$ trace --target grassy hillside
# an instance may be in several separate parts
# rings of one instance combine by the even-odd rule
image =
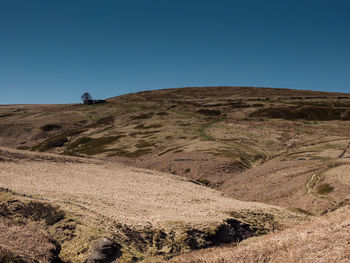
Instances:
[[[349,262],[350,254],[348,248],[350,233],[350,222],[349,218],[350,210],[348,206],[332,214],[319,218],[308,224],[296,227],[277,233],[258,238],[254,238],[241,243],[240,246],[222,247],[198,251],[174,258],[171,262],[188,263],[193,262],[204,263],[235,262],[239,263],[260,262],[266,262],[277,263],[282,261],[287,263],[298,262]],[[153,259],[149,262],[164,262],[161,260]]]
[[[350,138],[350,94],[247,87],[191,87],[134,93],[107,99],[107,104],[85,105],[80,104],[60,105],[0,105],[0,146],[11,147],[0,149],[1,187],[14,191],[12,198],[21,203],[43,201],[65,213],[64,217],[50,226],[34,218],[25,219],[25,226],[35,224],[43,233],[42,239],[48,248],[57,242],[62,245],[60,258],[74,262],[81,262],[94,252],[105,237],[120,250],[118,254],[122,262],[139,261],[147,257],[158,255],[163,259],[186,251],[240,241],[246,238],[290,227],[304,220],[329,213],[349,204]],[[0,250],[5,256],[33,259],[32,255],[18,255],[3,245],[7,242],[4,238]],[[1,218],[8,223],[16,225],[23,215]],[[56,242],[47,241],[46,237],[52,237]]]
[[[329,202],[324,198],[314,200],[306,186],[314,174],[321,174],[329,166],[342,164],[334,164],[346,148],[350,140],[350,94],[308,91],[245,87],[216,87],[196,88],[187,88],[150,91],[129,94],[108,99],[106,104],[88,105],[12,105],[0,107],[0,145],[43,152],[51,152],[75,156],[104,158],[134,166],[185,176],[201,184],[222,190],[227,194],[239,199],[250,201],[259,201],[307,211],[311,213],[321,213],[343,200],[348,188],[347,184],[340,180],[330,182],[330,189],[336,188],[330,195],[333,201]],[[286,172],[277,176],[269,184],[265,179],[266,171],[280,171],[279,166]],[[318,179],[312,183],[313,189],[319,187],[324,179]],[[259,164],[264,164],[263,172],[253,172],[261,170]],[[251,181],[241,179],[250,174]],[[296,173],[293,167],[299,167],[300,172]],[[266,196],[266,192],[274,193],[270,196]]]
[[[260,203],[244,202],[225,197],[219,192],[197,184],[180,177],[142,169],[133,168],[100,160],[63,157],[51,154],[35,154],[1,148],[0,153],[3,160],[0,164],[1,189],[0,194],[0,227],[4,230],[0,238],[0,247],[8,250],[12,254],[26,258],[39,259],[39,249],[43,252],[42,257],[49,257],[53,244],[60,243],[59,255],[63,261],[82,262],[93,252],[93,244],[104,238],[108,238],[117,244],[120,250],[119,262],[128,262],[132,256],[137,261],[149,256],[160,255],[171,256],[188,250],[202,248],[227,243],[238,242],[249,237],[265,234],[274,229],[284,229],[292,225],[308,220],[307,216],[292,212],[281,208]],[[40,241],[40,246],[33,251],[32,247]],[[43,236],[34,236],[38,230]],[[25,248],[21,249],[25,242],[29,243]],[[10,236],[17,231],[16,238]],[[52,236],[52,242],[47,236]],[[11,227],[6,229],[5,224]]]

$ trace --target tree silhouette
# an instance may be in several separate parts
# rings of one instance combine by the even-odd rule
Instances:
[[[92,96],[87,92],[85,92],[81,97],[82,101],[85,102],[85,101],[92,100]]]

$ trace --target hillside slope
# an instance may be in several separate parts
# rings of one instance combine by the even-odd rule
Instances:
[[[62,259],[80,263],[91,252],[92,244],[102,237],[110,237],[122,247],[122,260],[126,261],[133,249],[134,256],[143,257],[148,255],[165,253],[169,255],[191,249],[206,247],[223,243],[240,241],[248,237],[266,233],[273,229],[282,229],[306,220],[307,217],[280,208],[259,203],[243,202],[226,197],[219,192],[191,182],[182,177],[146,170],[133,168],[100,160],[65,157],[49,154],[37,154],[1,148],[0,153],[0,187],[14,191],[23,202],[45,202],[66,212],[71,220],[66,217],[53,222],[49,232],[62,243]],[[75,222],[69,238],[60,236],[59,228],[70,229],[70,222]],[[9,212],[13,200],[2,203]],[[0,245],[9,242],[3,235],[0,239]],[[85,230],[78,230],[79,223]],[[9,200],[10,193],[3,194]],[[69,220],[63,225],[63,220]],[[11,245],[7,247],[11,252]]]
[[[350,235],[350,208],[347,206],[329,215],[319,218],[308,224],[302,226],[298,226],[278,233],[272,234],[262,237],[250,239],[236,247],[225,247],[203,250],[174,258],[171,262],[184,263],[222,263],[235,262],[239,263],[264,262],[278,263],[282,261],[287,263],[306,262],[322,262],[326,263],[333,262],[350,262],[350,253],[349,249]],[[153,259],[152,262],[164,262]]]
[[[104,158],[136,167],[150,169],[185,176],[201,184],[223,191],[234,198],[250,201],[260,201],[317,214],[321,213],[344,201],[346,193],[349,191],[347,181],[333,178],[328,184],[333,196],[330,202],[325,198],[315,198],[309,193],[321,186],[327,175],[326,170],[334,165],[341,166],[341,160],[345,160],[348,156],[350,137],[350,94],[294,90],[245,87],[210,87],[200,88],[192,87],[188,88],[149,91],[129,94],[108,99],[106,104],[88,105],[16,105],[0,106],[0,145],[44,152],[49,152],[86,157]],[[271,171],[278,174],[269,182],[265,179]],[[308,182],[313,186],[311,190],[306,187]],[[312,180],[313,174],[322,175],[316,177]],[[294,167],[298,167],[298,172],[294,171]],[[264,193],[272,193],[269,197]],[[343,154],[340,161],[338,157]]]

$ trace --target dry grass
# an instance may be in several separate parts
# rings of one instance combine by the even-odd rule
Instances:
[[[16,162],[0,162],[1,187],[9,188],[17,192],[45,197],[43,198],[62,204],[66,202],[80,206],[122,223],[132,225],[141,224],[164,225],[168,222],[181,222],[181,224],[204,224],[219,223],[228,218],[231,211],[248,209],[270,211],[280,217],[283,224],[289,224],[288,219],[289,212],[279,208],[258,203],[243,202],[224,197],[221,193],[187,181],[182,177],[146,170],[132,168],[117,164],[107,163],[102,164],[88,163],[76,163],[41,161],[20,161]],[[295,219],[291,215],[291,222]],[[29,160],[31,155],[27,155]]]
[[[42,199],[51,204],[76,215],[87,224],[76,224],[65,218],[55,224],[57,216],[61,219],[60,214],[53,214],[44,207],[33,206],[30,201],[23,211],[23,216],[40,220],[47,217],[55,219],[47,225],[55,223],[53,228],[49,226],[53,236],[62,242],[62,259],[74,259],[73,262],[83,262],[94,240],[113,233],[119,237],[120,226],[124,226],[133,235],[120,239],[127,243],[122,249],[129,249],[131,242],[135,242],[135,236],[147,234],[149,230],[156,231],[162,230],[168,233],[174,233],[176,246],[183,245],[178,251],[182,251],[189,248],[187,236],[192,230],[210,236],[215,234],[218,228],[225,220],[235,218],[257,229],[262,228],[268,231],[270,226],[265,227],[264,218],[255,218],[255,215],[266,214],[282,229],[305,221],[307,217],[276,207],[259,203],[243,202],[226,197],[219,192],[191,182],[179,176],[142,169],[133,168],[122,165],[100,160],[68,157],[51,154],[28,152],[0,148],[0,156],[4,159],[0,163],[0,186],[31,197],[37,199]],[[136,251],[147,251],[149,246],[140,241],[145,247]],[[60,234],[59,228],[64,230],[65,235]],[[159,247],[169,250],[165,244]],[[70,226],[74,230],[71,237]],[[7,237],[3,238],[5,245]]]
[[[281,232],[245,241],[237,247],[228,247],[214,248],[191,253],[174,258],[171,262],[186,263],[194,262],[211,263],[223,263],[236,262],[242,263],[263,262],[278,263],[283,262],[287,263],[298,262],[323,262],[327,263],[334,262],[350,262],[350,252],[349,248],[350,238],[350,208],[346,207],[329,215],[316,219],[312,222],[302,226],[298,226]]]
[[[50,238],[43,231],[39,229],[34,225],[26,225],[14,223],[10,220],[0,216],[0,252],[2,248],[9,251],[10,256],[14,254],[18,257],[29,260],[27,261],[29,262],[49,262],[49,256],[51,255],[50,250],[54,250],[55,246],[50,242]],[[7,262],[16,262],[11,260]],[[6,262],[5,260],[0,262]],[[17,261],[22,262],[24,261]],[[0,255],[1,258],[1,252]]]
[[[350,189],[348,147],[350,136],[349,109],[350,101],[347,94],[246,87],[219,87],[193,88],[163,90],[135,93],[108,99],[108,104],[94,105],[10,105],[0,106],[0,145],[4,146],[80,156],[95,157],[103,159],[77,158],[0,149],[0,187],[4,187],[61,205],[63,209],[79,213],[95,224],[108,229],[115,223],[122,223],[133,229],[145,227],[176,229],[180,231],[190,228],[212,228],[233,215],[248,223],[265,229],[277,222],[283,228],[293,225],[307,215],[319,213],[342,206],[349,196]],[[83,255],[90,244],[91,230],[77,234],[83,238],[63,246],[64,254],[81,253],[78,261],[83,261]],[[278,208],[270,205],[278,205],[300,213],[299,217],[287,210]],[[118,161],[141,168],[137,169],[109,162]],[[280,240],[271,241],[271,248],[279,249]],[[223,191],[227,197],[217,191],[203,187],[204,185]],[[272,252],[263,253],[261,260],[269,257]],[[102,234],[98,231],[94,238],[99,238]],[[263,202],[269,204],[253,203],[249,201]]]

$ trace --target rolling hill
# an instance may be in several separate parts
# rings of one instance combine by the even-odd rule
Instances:
[[[118,252],[115,256],[121,262],[149,260],[163,260],[191,250],[238,242],[250,237],[285,229],[325,215],[332,221],[332,211],[345,211],[349,201],[350,131],[350,94],[248,87],[191,87],[187,88],[148,91],[124,95],[107,99],[107,103],[91,105],[76,104],[58,105],[0,105],[0,162],[1,192],[0,216],[2,226],[20,227],[29,233],[40,231],[43,235],[30,239],[30,234],[17,238],[18,242],[9,243],[9,234],[0,240],[0,255],[28,262],[62,260],[66,262],[96,262],[100,242],[106,238]],[[40,256],[29,247],[21,254],[18,249],[22,243],[42,243],[44,254]],[[191,262],[184,256],[174,258]],[[200,259],[195,253],[190,259]],[[250,244],[249,238],[244,244]]]

